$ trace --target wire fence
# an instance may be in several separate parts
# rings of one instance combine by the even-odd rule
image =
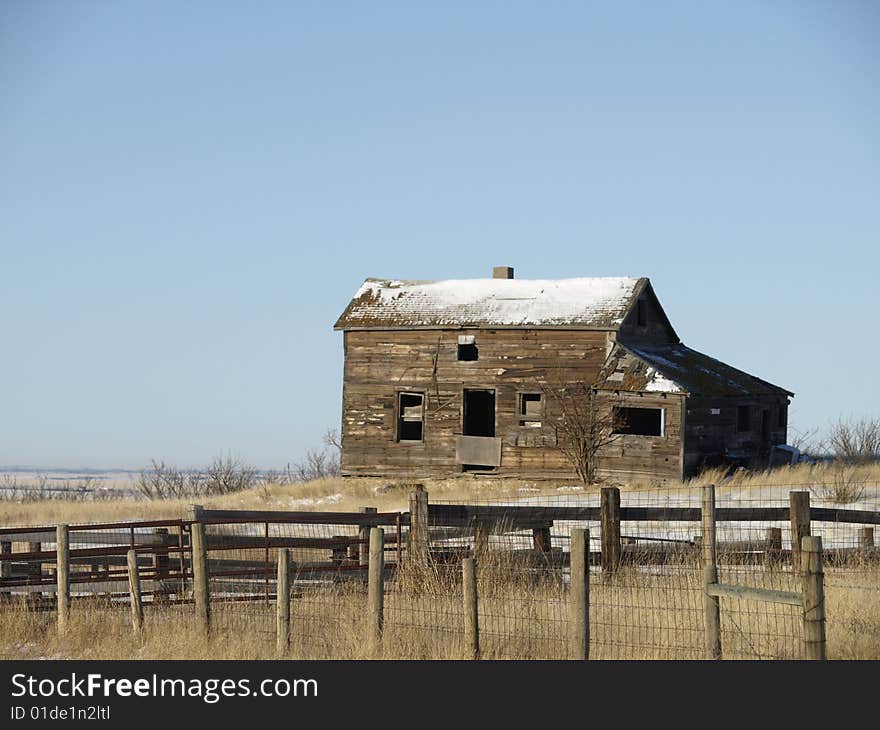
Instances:
[[[69,527],[69,591],[74,610],[83,601],[117,612],[130,606],[127,551],[134,550],[148,630],[198,626],[193,524],[203,525],[212,635],[245,637],[271,655],[278,633],[278,565],[280,550],[288,551],[290,562],[290,655],[303,658],[384,658],[455,659],[469,656],[466,598],[462,580],[462,558],[475,557],[480,657],[490,659],[556,659],[569,657],[572,626],[571,531],[589,530],[589,654],[591,659],[698,659],[707,656],[707,593],[705,567],[703,489],[616,490],[551,497],[527,497],[503,502],[424,502],[424,512],[381,513],[297,513],[205,512],[188,519]],[[795,595],[804,590],[798,541],[802,534],[821,536],[824,550],[824,602],[828,658],[880,659],[880,556],[873,531],[880,515],[880,487],[866,486],[856,503],[837,504],[829,494],[810,494],[806,527],[799,523],[790,488],[721,488],[715,491],[714,527],[718,584]],[[806,659],[803,606],[760,600],[754,592],[720,598],[720,643],[724,659]],[[57,611],[56,527],[20,527],[0,529],[0,608]],[[369,537],[372,527],[383,527],[384,584],[380,644],[369,645],[372,617],[368,606]]]

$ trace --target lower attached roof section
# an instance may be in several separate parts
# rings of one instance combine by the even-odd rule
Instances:
[[[647,345],[636,345],[618,342],[610,354],[602,373],[601,386],[608,389],[635,390],[665,392],[685,392],[691,395],[731,397],[756,396],[773,396],[783,398],[793,396],[792,392],[763,380],[681,344]]]

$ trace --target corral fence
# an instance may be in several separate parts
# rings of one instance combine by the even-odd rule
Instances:
[[[595,496],[496,504],[430,502],[426,490],[416,485],[405,512],[307,512],[208,510],[194,505],[185,519],[0,529],[0,606],[55,611],[61,633],[77,603],[97,600],[107,607],[130,611],[133,631],[142,632],[145,621],[185,615],[206,634],[236,631],[274,644],[280,654],[329,659],[357,655],[424,658],[807,658],[880,656],[880,557],[873,538],[880,510],[811,506],[809,491],[791,491],[785,504],[743,504],[743,499],[717,501],[714,487],[670,494],[623,493],[610,486]]]

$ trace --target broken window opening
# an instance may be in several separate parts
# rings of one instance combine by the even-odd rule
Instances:
[[[424,422],[424,394],[407,392],[400,392],[398,396],[397,438],[398,442],[409,441],[419,442],[423,440]]]
[[[490,437],[495,437],[495,391],[488,389],[465,389],[463,404],[463,435]]]
[[[651,436],[665,436],[665,410],[660,408],[613,407],[613,433],[617,434]]]
[[[747,432],[751,430],[751,411],[750,406],[737,406],[737,432]]]
[[[637,313],[637,326],[642,327],[646,326],[647,322],[647,315],[646,308],[644,300],[640,299],[637,302],[636,315]]]
[[[540,393],[519,393],[519,399],[518,410],[520,427],[535,428],[541,428],[543,419],[542,410],[542,397]]]
[[[475,343],[465,344],[459,343],[457,351],[457,357],[458,361],[478,361],[478,349]]]

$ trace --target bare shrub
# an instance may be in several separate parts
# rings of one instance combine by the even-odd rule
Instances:
[[[847,419],[841,418],[831,426],[827,439],[828,445],[831,451],[837,459],[852,463],[865,463],[880,460],[880,418],[869,418],[865,417],[860,419]]]
[[[341,472],[341,439],[337,429],[328,429],[323,436],[324,448],[319,451],[311,449],[307,450],[303,461],[294,464],[292,472],[295,480],[301,482],[317,479],[338,477]]]
[[[591,485],[596,483],[600,451],[621,437],[614,430],[613,409],[607,399],[600,396],[597,389],[586,383],[556,382],[546,379],[541,379],[536,382],[549,401],[554,404],[561,416],[558,422],[558,447],[572,466],[583,483]]]
[[[210,465],[203,470],[183,470],[166,465],[164,461],[151,460],[151,467],[142,471],[136,483],[139,493],[150,500],[177,499],[190,497],[222,495],[250,489],[258,485],[260,477],[256,469],[231,456],[215,458]]]
[[[843,463],[833,465],[828,483],[817,486],[810,486],[810,491],[818,497],[823,500],[841,504],[847,504],[859,501],[863,496],[866,486],[865,481],[858,476],[855,466]]]

